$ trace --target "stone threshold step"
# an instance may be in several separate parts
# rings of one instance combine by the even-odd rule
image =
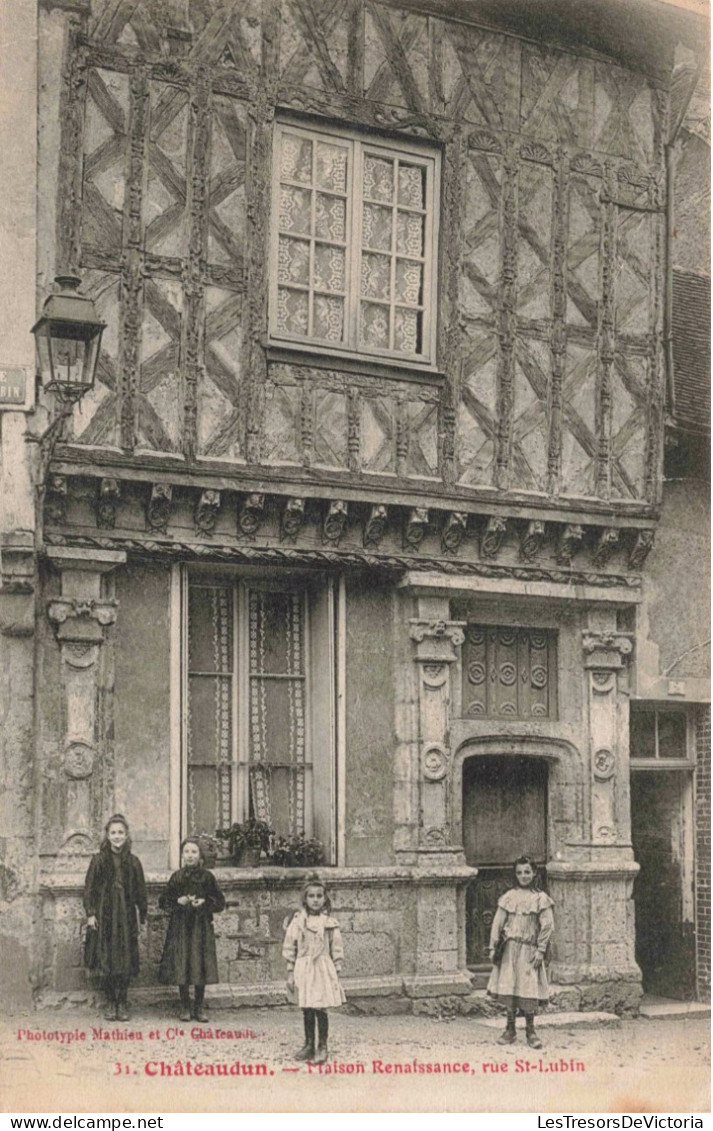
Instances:
[[[710,1003],[680,1001],[673,999],[649,997],[645,996],[641,999],[640,1010],[640,1017],[650,1019],[684,1019],[689,1017],[706,1018],[711,1018],[711,1008]]]
[[[594,1012],[577,1012],[549,1013],[537,1015],[536,1028],[616,1028],[621,1026],[621,1020],[615,1013]],[[502,1016],[495,1018],[474,1017],[474,1023],[492,1029],[502,1030],[504,1018]]]

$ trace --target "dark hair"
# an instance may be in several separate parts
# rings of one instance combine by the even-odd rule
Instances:
[[[100,850],[107,848],[111,850],[111,845],[108,836],[108,832],[111,825],[117,823],[122,824],[126,831],[126,839],[124,847],[129,851],[131,848],[131,840],[128,822],[124,815],[120,813],[115,813],[109,818],[104,827],[104,832],[100,847]]]
[[[302,907],[306,910],[306,898],[307,892],[310,888],[317,887],[321,888],[324,893],[324,908],[329,914],[331,911],[331,903],[325,882],[321,879],[317,873],[311,873],[306,879],[302,887],[301,898]]]
[[[195,844],[198,848],[199,852],[199,861],[201,865],[205,866],[205,855],[202,843],[199,837],[189,835],[182,840],[180,846],[180,859],[182,860],[184,846],[189,843]]]
[[[517,866],[527,864],[532,868],[534,875],[533,881],[530,886],[531,890],[540,890],[539,885],[539,868],[534,858],[528,855],[522,855],[515,860],[512,869],[513,873],[513,877],[516,881],[516,870]]]

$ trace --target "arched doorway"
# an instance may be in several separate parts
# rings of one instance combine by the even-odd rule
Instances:
[[[466,942],[468,967],[475,968],[487,964],[487,950],[491,925],[499,897],[512,883],[511,865],[517,857],[525,852],[544,864],[547,858],[547,804],[548,762],[546,758],[512,755],[475,755],[463,762],[463,842],[467,864],[478,868],[478,875],[468,888]]]

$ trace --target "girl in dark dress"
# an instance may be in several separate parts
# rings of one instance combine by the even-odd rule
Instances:
[[[115,814],[108,820],[99,853],[92,857],[85,880],[84,899],[88,937],[85,949],[85,965],[102,978],[107,996],[106,1019],[129,1021],[127,996],[130,977],[138,973],[139,964],[137,912],[141,923],[146,923],[147,897],[142,865],[138,858],[132,854],[128,823],[123,815]]]
[[[171,914],[159,970],[159,980],[165,984],[178,984],[181,1004],[180,1020],[189,1021],[192,1017],[202,1023],[208,1020],[203,1004],[206,984],[218,983],[216,947],[212,921],[213,914],[225,910],[225,900],[212,873],[205,869],[202,848],[197,840],[188,837],[181,845],[181,869],[171,876],[164,894],[160,897],[159,906]],[[192,1012],[188,987],[195,985],[195,1001]]]

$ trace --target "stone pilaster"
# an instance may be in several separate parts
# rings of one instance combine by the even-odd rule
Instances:
[[[84,857],[91,852],[97,830],[93,803],[102,751],[97,717],[98,679],[100,652],[111,627],[116,621],[118,601],[105,595],[105,576],[127,560],[125,553],[112,551],[86,551],[57,548],[48,550],[48,556],[61,575],[61,595],[48,600],[47,613],[60,646],[63,708],[61,807],[63,828],[57,830],[62,840],[58,855],[58,867],[71,869],[77,857]]]
[[[418,844],[420,850],[441,850],[451,847],[453,824],[451,809],[451,753],[448,742],[451,694],[451,667],[458,657],[458,649],[464,640],[464,622],[451,621],[448,599],[428,597],[419,599],[419,617],[410,620],[410,635],[415,644],[415,659],[419,673],[419,829]]]
[[[582,643],[586,676],[589,711],[591,824],[591,845],[612,845],[620,841],[628,845],[630,838],[628,803],[621,803],[628,798],[628,711],[622,710],[620,700],[620,681],[626,677],[626,664],[633,651],[633,635],[615,630],[606,623],[606,614],[597,613],[592,626],[583,632]]]

